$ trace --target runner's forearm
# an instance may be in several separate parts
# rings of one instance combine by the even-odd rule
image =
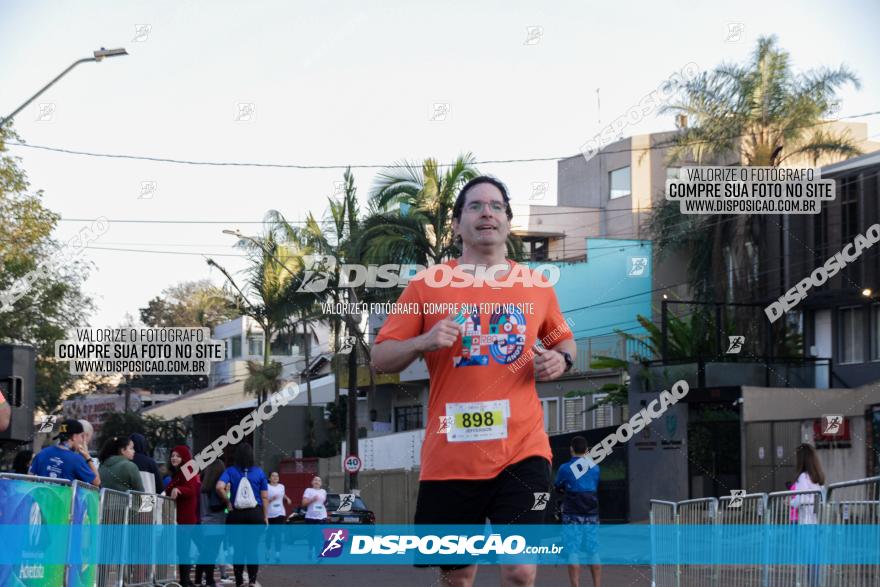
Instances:
[[[421,356],[423,335],[419,335],[413,338],[401,341],[395,340],[386,340],[374,346],[371,352],[372,363],[377,371],[385,373],[395,373],[400,372]]]

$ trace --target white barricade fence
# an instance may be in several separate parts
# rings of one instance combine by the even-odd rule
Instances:
[[[840,531],[849,525],[880,524],[880,477],[870,478],[829,485],[821,514],[821,520],[823,524],[831,525],[834,534],[830,542],[833,551],[847,552],[867,548],[880,549],[880,544],[868,545],[860,544]],[[836,565],[822,567],[823,587],[863,587],[880,585],[880,569],[873,565]]]
[[[656,531],[653,527],[714,525],[714,530],[706,534],[714,541],[710,546],[716,554],[723,547],[726,561],[733,558],[734,563],[722,565],[675,564],[671,565],[652,564],[652,587],[676,587],[712,585],[770,587],[863,587],[880,585],[880,565],[839,565],[821,564],[823,560],[834,560],[835,553],[876,552],[880,544],[864,545],[842,531],[849,525],[860,524],[880,525],[880,476],[828,485],[823,491],[787,491],[731,497],[707,498],[674,502],[651,500],[652,554],[682,553],[682,534]],[[798,543],[790,533],[770,531],[772,527],[821,524],[831,532],[825,553],[818,539],[813,543]],[[803,564],[767,564],[771,561],[793,560],[796,556],[807,561]]]
[[[715,526],[718,508],[718,501],[714,498],[702,498],[677,502],[678,525],[695,526]],[[701,587],[716,581],[716,567],[712,565],[679,565],[679,587]]]
[[[677,503],[659,500],[651,500],[650,518],[651,528],[652,561],[670,558],[676,561],[679,557],[678,547],[679,541],[675,533],[677,526]],[[679,566],[675,564],[659,564],[652,562],[653,587],[679,587]]]
[[[753,562],[766,560],[766,553],[763,546],[764,529],[766,510],[766,494],[759,493],[736,496],[726,496],[719,498],[718,511],[716,521],[718,531],[715,537],[713,554],[720,554],[719,549],[723,549],[726,557],[733,557],[733,563],[715,566],[716,584],[721,585],[759,587],[764,583],[764,566]]]
[[[774,492],[767,495],[767,504],[766,523],[771,526],[792,526],[813,523],[818,519],[824,499],[824,492],[819,490],[813,491],[786,491]],[[792,585],[806,585],[812,571],[815,576],[815,570],[803,565],[791,565],[776,564],[766,567],[767,587],[786,587]],[[770,534],[771,539],[768,549],[771,560],[799,551],[803,545],[797,544],[794,538],[788,534]]]

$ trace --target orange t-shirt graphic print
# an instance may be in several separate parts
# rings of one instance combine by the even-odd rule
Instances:
[[[422,447],[420,480],[489,479],[498,475],[506,466],[532,456],[540,456],[552,461],[549,440],[544,428],[543,410],[536,391],[532,347],[539,340],[553,340],[545,345],[550,348],[561,340],[574,338],[561,312],[553,287],[526,286],[520,282],[506,287],[475,286],[461,287],[434,287],[420,274],[409,283],[397,301],[401,304],[415,304],[422,311],[418,314],[391,314],[376,337],[376,344],[386,340],[407,340],[429,331],[437,322],[446,318],[450,312],[424,312],[443,305],[466,309],[457,316],[461,334],[453,346],[424,354],[430,379],[425,439]],[[453,260],[445,264],[453,268],[458,264]],[[517,264],[509,260],[513,275]],[[442,432],[444,423],[452,427]],[[437,269],[436,265],[421,273]]]

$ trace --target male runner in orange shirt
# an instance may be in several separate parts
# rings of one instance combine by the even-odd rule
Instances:
[[[403,370],[419,356],[425,357],[430,377],[428,420],[421,456],[420,486],[415,516],[415,524],[484,524],[487,517],[495,525],[544,523],[544,509],[535,509],[536,493],[549,492],[551,452],[534,381],[556,379],[572,367],[576,346],[562,315],[551,283],[505,257],[512,213],[505,185],[492,177],[480,176],[464,185],[453,208],[453,228],[462,241],[462,257],[427,269],[409,283],[397,302],[417,305],[421,309],[436,304],[467,305],[466,313],[391,314],[381,330],[372,351],[372,361],[378,371],[391,373]],[[440,285],[453,268],[470,274],[499,264],[501,268],[487,284],[462,287]],[[502,586],[534,586],[536,564],[502,565]],[[470,587],[476,576],[476,565],[441,565],[441,576],[447,585]],[[546,343],[532,350],[538,340]]]

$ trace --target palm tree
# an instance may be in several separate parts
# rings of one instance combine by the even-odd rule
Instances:
[[[680,96],[680,100],[665,107],[660,111],[685,114],[690,125],[677,134],[671,144],[669,162],[777,167],[799,158],[809,157],[815,167],[820,157],[848,157],[861,153],[848,135],[833,133],[824,126],[824,119],[832,114],[837,106],[836,91],[847,82],[859,87],[857,77],[844,66],[796,74],[792,71],[789,54],[778,47],[775,37],[761,37],[750,62],[744,65],[722,65],[687,81],[674,81],[669,84]],[[750,294],[753,290],[748,283],[751,248],[747,243],[757,243],[761,226],[772,219],[745,214],[723,219],[718,215],[681,215],[677,203],[665,202],[649,217],[649,228],[660,251],[684,249],[689,252],[689,274],[694,298],[702,302],[731,300],[734,292]],[[723,260],[726,245],[732,257],[734,287],[728,292]]]
[[[364,222],[361,246],[366,260],[375,263],[411,263],[426,266],[437,264],[461,253],[452,230],[452,210],[459,191],[469,181],[479,175],[473,154],[460,155],[443,173],[436,159],[426,158],[421,164],[406,162],[380,172],[371,194],[371,213]],[[520,258],[521,252],[518,239],[511,237],[508,241],[508,249],[515,258]]]
[[[378,262],[404,259],[410,262],[425,265],[440,263],[454,254],[457,249],[451,225],[452,211],[459,189],[478,174],[473,155],[469,153],[458,157],[445,173],[441,173],[440,166],[434,158],[427,158],[421,165],[409,162],[384,170],[379,173],[371,195],[371,204],[377,213],[369,219],[364,228],[364,242],[368,244],[365,252],[370,259]]]
[[[223,274],[227,281],[226,291],[240,309],[242,315],[252,318],[262,329],[264,337],[262,365],[248,361],[249,376],[245,383],[245,390],[257,395],[259,404],[267,400],[268,395],[280,389],[282,364],[270,361],[271,340],[287,322],[292,310],[290,289],[297,283],[292,279],[298,266],[297,259],[289,247],[279,243],[271,232],[259,239],[242,238],[236,245],[248,251],[250,266],[244,270],[245,279],[243,285],[239,285],[229,272],[211,258],[206,259],[209,266],[215,267]],[[265,444],[265,430],[260,426],[258,438],[258,460],[262,462]]]
[[[346,292],[338,286],[340,281],[339,265],[343,263],[354,263],[354,243],[359,237],[361,221],[353,175],[348,168],[344,174],[344,191],[340,200],[329,198],[329,217],[322,221],[318,220],[309,212],[303,227],[293,227],[279,211],[271,211],[266,218],[272,223],[272,232],[296,249],[302,257],[316,254],[333,256],[337,261],[326,289],[322,294],[311,294],[311,317],[315,318],[320,315],[322,319],[330,322],[334,341],[334,349],[340,349],[340,342],[346,319],[334,314],[324,316],[313,310],[318,301],[327,301],[337,304],[343,300]],[[335,402],[339,401],[338,377],[335,381]],[[334,372],[338,369],[337,356],[334,356]],[[300,305],[304,303],[308,306],[308,300],[301,300]]]
[[[329,217],[320,223],[310,212],[303,227],[299,228],[292,227],[279,212],[271,212],[270,217],[273,221],[273,231],[299,251],[300,255],[316,254],[333,256],[337,262],[331,272],[327,289],[319,294],[314,294],[314,301],[323,300],[335,303],[344,302],[367,301],[371,299],[363,287],[355,288],[340,285],[340,265],[366,262],[361,255],[361,239],[363,222],[356,194],[353,175],[348,168],[344,174],[344,192],[339,200],[331,198],[329,202]],[[341,316],[331,314],[327,316],[333,328],[335,349],[339,349],[343,327],[347,327],[349,335],[354,337],[357,343],[348,356],[350,398],[355,398],[359,350],[369,357],[369,348],[356,321],[347,315]],[[348,401],[348,422],[351,445],[356,443],[357,424],[356,401]],[[339,405],[339,378],[335,377],[335,401]],[[339,373],[339,354],[333,360],[334,373]],[[371,370],[371,392],[375,392],[375,381]]]
[[[707,336],[713,329],[700,328],[697,316],[692,315],[682,318],[670,314],[667,324],[668,329],[667,360],[684,359],[715,354],[714,337]],[[600,355],[590,357],[590,368],[595,369],[615,369],[628,374],[630,364],[642,364],[654,358],[662,356],[663,332],[645,316],[637,315],[637,321],[649,335],[645,337],[616,329],[615,332],[629,342],[634,342],[647,351],[643,354],[636,353],[627,359]],[[578,397],[600,393],[608,395],[589,407],[588,411],[594,410],[605,405],[622,406],[628,405],[628,392],[629,386],[625,383],[608,383],[596,390],[573,390],[566,393],[565,397]],[[702,330],[702,335],[696,332],[697,329]]]

